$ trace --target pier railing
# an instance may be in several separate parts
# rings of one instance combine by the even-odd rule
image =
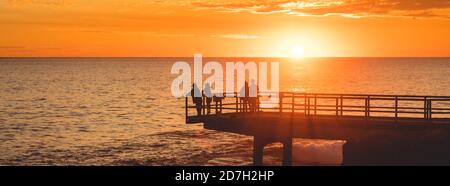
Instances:
[[[200,116],[216,115],[224,113],[234,113],[263,112],[298,113],[306,115],[320,115],[347,116],[376,117],[409,118],[420,118],[424,119],[441,118],[450,118],[450,96],[428,96],[406,95],[357,94],[339,94],[317,93],[293,92],[279,92],[275,93],[258,93],[257,98],[246,98],[238,97],[238,93],[228,93],[221,99],[213,99],[208,113],[207,99],[203,96]],[[191,116],[197,116],[196,106],[192,102],[190,97],[185,97],[185,110],[187,119]],[[254,107],[248,104],[253,103]]]

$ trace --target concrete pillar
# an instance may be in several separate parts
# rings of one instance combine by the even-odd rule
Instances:
[[[265,144],[264,144],[263,140],[259,137],[254,136],[253,154],[253,163],[255,166],[259,166],[263,165],[263,152]]]
[[[292,138],[289,137],[283,141],[283,166],[291,166],[292,164],[292,140],[293,142]]]
[[[283,139],[275,139],[262,137],[254,136],[253,157],[253,163],[256,167],[257,166],[263,165],[264,145],[275,142],[281,142],[283,145],[283,163],[282,161],[283,166],[288,166],[292,165],[292,143],[293,139],[290,137]]]
[[[354,155],[354,149],[353,147],[355,142],[351,140],[346,140],[346,143],[343,144],[343,150],[342,148],[343,154],[342,166],[343,165],[356,165],[354,161],[358,158],[355,158]]]

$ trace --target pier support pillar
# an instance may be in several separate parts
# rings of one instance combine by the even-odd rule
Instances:
[[[283,166],[291,166],[292,164],[292,138],[288,138],[284,140],[283,145]]]
[[[263,159],[264,147],[265,145],[263,141],[260,137],[254,136],[253,154],[253,162],[254,166],[259,166],[263,165]]]
[[[256,136],[254,136],[253,157],[253,163],[255,166],[259,166],[263,165],[264,146],[271,143],[276,142],[281,142],[283,145],[283,160],[282,165],[284,166],[288,166],[292,165],[292,141],[293,141],[291,137],[289,137],[281,139],[275,139]]]

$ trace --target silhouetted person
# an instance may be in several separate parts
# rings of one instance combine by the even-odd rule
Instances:
[[[201,95],[200,90],[195,83],[192,86],[191,94],[194,105],[195,104],[197,112],[198,117],[199,116],[201,115],[202,105],[202,99]]]
[[[247,81],[245,81],[244,87],[241,88],[239,95],[241,101],[243,105],[242,111],[245,112],[247,112],[247,110],[249,102],[249,86]]]
[[[204,90],[204,94],[203,94],[206,100],[207,115],[209,115],[211,112],[211,106],[212,98],[213,96],[211,92],[211,88],[209,83],[206,83],[205,86]]]
[[[256,112],[258,108],[258,93],[259,89],[257,85],[256,84],[254,79],[252,79],[251,82],[251,84],[249,88],[249,96],[248,100],[250,111],[251,112]]]
[[[224,98],[222,93],[216,93],[215,95],[214,93],[213,100],[215,102],[216,106],[216,114],[218,113],[222,113],[222,102],[223,98]]]

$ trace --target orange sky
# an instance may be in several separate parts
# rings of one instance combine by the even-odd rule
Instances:
[[[289,56],[293,47],[299,46],[304,49],[305,56],[316,57],[387,56],[450,56],[450,2],[439,0],[370,0],[353,1],[347,0],[291,1],[287,0],[255,1],[216,0],[211,1],[203,0],[189,1],[185,0],[159,1],[141,0],[0,0],[0,56],[5,57],[19,56],[24,57],[48,56],[69,57],[104,57],[191,56],[195,53],[201,53],[205,56],[246,56],[279,57]]]

